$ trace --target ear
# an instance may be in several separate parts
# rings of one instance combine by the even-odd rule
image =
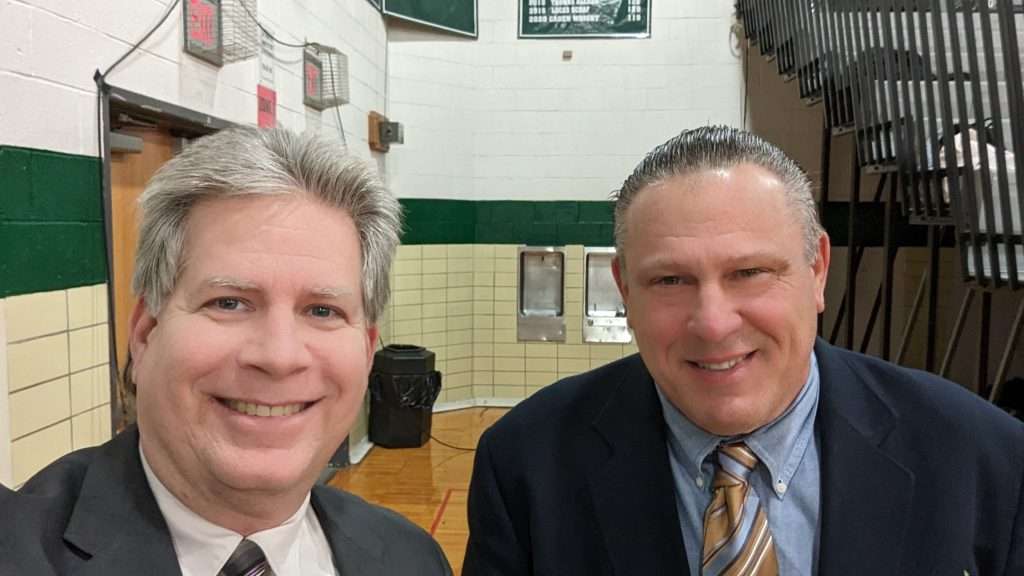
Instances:
[[[815,278],[815,295],[818,314],[825,310],[825,291],[830,259],[830,240],[827,234],[823,232],[818,240],[817,255],[816,261],[812,267]]]
[[[626,320],[628,328],[632,328],[629,312],[629,287],[627,279],[627,274],[624,263],[620,260],[623,256],[617,255],[612,261],[612,274],[626,309]]]
[[[626,273],[622,262],[620,262],[621,256],[616,255],[613,259],[611,265],[613,277],[624,302],[628,301],[628,285],[625,276]]]
[[[148,340],[152,331],[157,325],[157,319],[151,315],[146,305],[144,298],[140,298],[136,303],[131,316],[130,325],[129,342],[130,352],[133,359],[133,368],[139,364],[148,347]],[[133,380],[135,380],[133,373]]]
[[[366,352],[367,350],[367,366],[372,367],[373,360],[376,349],[376,343],[379,337],[379,325],[373,324],[366,329],[367,341]]]

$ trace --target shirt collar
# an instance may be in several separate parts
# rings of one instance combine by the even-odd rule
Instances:
[[[216,574],[221,569],[243,538],[240,534],[212,523],[192,511],[165,487],[149,466],[140,443],[139,452],[147,480],[170,531],[175,551],[184,574]],[[287,574],[286,566],[293,560],[298,548],[299,537],[311,517],[315,518],[310,505],[310,496],[308,495],[295,513],[279,526],[252,534],[247,537],[260,546],[267,558],[273,572],[277,574]]]
[[[797,397],[782,415],[766,425],[741,438],[723,437],[708,433],[694,424],[677,409],[655,384],[655,388],[661,402],[663,414],[669,429],[669,447],[675,458],[684,468],[689,477],[696,478],[702,475],[702,464],[722,441],[743,440],[764,465],[772,479],[772,487],[778,497],[782,498],[792,477],[795,473],[812,437],[819,393],[819,372],[816,356],[812,350],[807,380]]]

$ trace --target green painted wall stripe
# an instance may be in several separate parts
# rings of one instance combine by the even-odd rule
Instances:
[[[99,283],[106,280],[100,163],[99,158],[0,145],[0,297],[60,289]]]
[[[406,212],[405,229],[402,239],[403,244],[505,244],[610,246],[613,242],[613,203],[609,201],[473,201],[432,199],[400,199]]]
[[[99,158],[0,145],[0,297],[68,288],[106,281],[100,164]],[[612,203],[599,201],[479,201],[424,199],[402,199],[406,217],[403,239],[404,244],[505,244],[560,245],[577,244],[603,246],[612,244]]]

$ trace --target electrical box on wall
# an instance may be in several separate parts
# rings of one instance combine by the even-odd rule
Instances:
[[[386,117],[379,113],[372,111],[368,113],[368,137],[369,145],[372,150],[383,152],[389,151],[391,144],[402,144],[404,141],[404,128],[401,123],[391,121]]]

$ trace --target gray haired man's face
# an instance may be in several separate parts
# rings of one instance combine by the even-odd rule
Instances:
[[[362,306],[360,240],[349,215],[299,195],[212,200],[196,206],[190,216],[180,278],[157,317],[152,317],[140,306],[133,320],[132,345],[138,391],[138,415],[144,453],[161,480],[176,494],[183,490],[210,507],[236,493],[259,493],[271,498],[282,494],[288,501],[303,497],[353,424],[365,392],[377,330],[366,323]]]

